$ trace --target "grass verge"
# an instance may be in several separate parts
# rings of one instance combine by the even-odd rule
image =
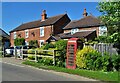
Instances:
[[[45,66],[39,63],[37,63],[30,61],[26,61],[22,63],[28,65],[33,66],[39,68],[50,70],[52,70],[60,72],[65,72],[66,73],[78,75],[90,78],[96,79],[102,81],[118,81],[118,75],[119,77],[118,72],[109,72],[95,71],[88,70],[78,69],[73,70],[71,69],[64,68],[53,66]]]

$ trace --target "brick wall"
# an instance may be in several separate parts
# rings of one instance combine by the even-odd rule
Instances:
[[[78,30],[96,30],[96,33],[98,37],[99,35],[99,27],[92,27],[88,28],[81,28]]]
[[[52,33],[56,34],[63,33],[63,29],[70,21],[69,17],[66,15],[58,21],[54,26],[54,32]]]
[[[39,40],[46,40],[48,37],[49,39],[49,37],[51,33],[51,26],[45,26],[44,29],[44,36],[42,37],[40,37],[40,28],[28,29],[27,29],[29,33],[28,39],[27,37],[26,39],[25,36],[25,30],[20,31],[16,31],[17,38],[25,38],[26,41],[29,42],[31,40],[38,40],[38,44],[39,44]],[[11,46],[14,46],[14,32],[10,33],[10,38]],[[20,33],[20,37],[19,35]]]
[[[99,35],[99,27],[91,27],[89,28],[79,28],[79,32],[81,30],[96,30],[96,33],[98,37]],[[64,34],[65,33],[71,32],[71,30],[64,30]]]
[[[69,17],[66,15],[68,14],[64,15],[59,21],[58,19],[58,23],[57,21],[54,25],[44,26],[44,36],[42,37],[40,37],[40,27],[31,29],[26,29],[29,31],[29,35],[28,38],[26,38],[25,37],[25,30],[17,31],[16,32],[18,38],[24,38],[26,39],[24,40],[28,42],[31,40],[38,40],[38,43],[39,45],[40,43],[39,39],[40,40],[42,40],[46,41],[52,34],[57,35],[55,34],[63,33],[63,32],[62,28],[67,25],[70,21]],[[10,34],[11,40],[10,38],[11,46],[14,46],[14,32],[11,32]]]

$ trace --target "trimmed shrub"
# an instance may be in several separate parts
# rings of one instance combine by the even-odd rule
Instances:
[[[85,61],[87,53],[94,51],[92,50],[94,49],[88,46],[84,47],[82,50],[78,50],[76,56],[76,63],[77,67],[82,68],[87,68],[86,62]]]

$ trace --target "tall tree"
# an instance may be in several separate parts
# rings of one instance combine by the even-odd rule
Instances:
[[[100,2],[97,8],[102,14],[102,16],[100,16],[100,17],[105,24],[108,28],[108,34],[110,35],[116,32],[120,32],[120,0],[110,0],[107,2]]]

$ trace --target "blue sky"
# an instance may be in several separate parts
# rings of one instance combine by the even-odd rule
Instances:
[[[101,14],[96,8],[97,5],[98,7],[98,2],[3,2],[2,5],[2,26],[0,26],[4,30],[9,34],[9,30],[10,31],[23,23],[29,22],[32,21],[41,19],[41,14],[42,10],[46,9],[47,15],[48,17],[57,15],[62,14],[64,14],[67,10],[67,13],[71,20],[77,20],[83,17],[83,12],[84,8],[86,8],[88,13],[88,14],[92,13],[92,15],[96,16],[96,17],[101,15]]]

